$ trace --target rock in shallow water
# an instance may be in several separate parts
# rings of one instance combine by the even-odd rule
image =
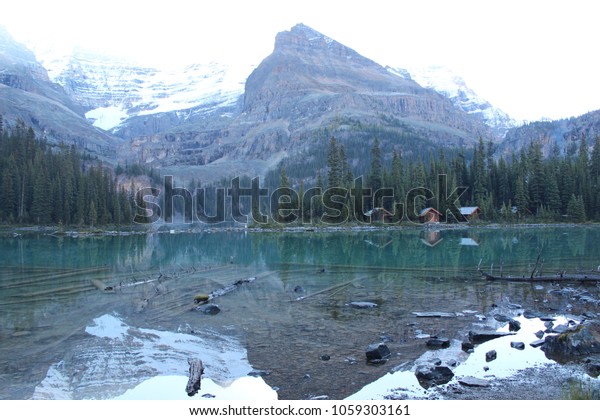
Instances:
[[[446,348],[450,347],[450,340],[447,338],[430,338],[426,343],[427,347],[438,348]]]
[[[367,347],[366,351],[366,355],[367,361],[380,360],[385,359],[389,357],[391,353],[388,347],[383,343],[375,343],[377,344],[372,344]]]
[[[416,368],[415,374],[420,384],[423,388],[427,389],[432,386],[446,384],[453,378],[454,374],[451,369],[447,366],[421,365]]]
[[[350,306],[354,308],[363,309],[368,309],[375,308],[378,306],[377,304],[372,302],[367,302],[358,301],[354,302],[350,302],[349,305]]]
[[[490,386],[489,381],[482,379],[476,378],[471,376],[467,376],[459,379],[458,380],[459,383],[465,386],[474,387],[486,387]]]

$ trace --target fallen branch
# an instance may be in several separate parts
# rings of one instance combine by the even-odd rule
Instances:
[[[244,279],[240,279],[231,284],[224,287],[216,290],[212,292],[207,295],[196,295],[194,299],[196,304],[204,304],[218,297],[222,296],[235,290],[241,285],[246,283],[250,283],[256,280],[257,276]]]
[[[201,377],[204,371],[203,362],[199,359],[188,359],[189,369],[189,377],[188,382],[186,387],[186,391],[187,395],[191,397],[195,395],[199,391],[201,387]]]
[[[527,276],[494,276],[488,273],[479,270],[480,274],[487,280],[492,281],[502,280],[507,281],[520,281],[543,282],[563,281],[600,282],[600,275],[584,274],[567,274],[564,272],[555,275],[535,276],[537,277]]]

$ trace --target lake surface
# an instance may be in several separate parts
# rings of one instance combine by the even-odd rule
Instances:
[[[600,227],[546,227],[428,231],[412,230],[376,230],[321,232],[258,232],[232,231],[172,234],[168,232],[127,236],[61,237],[33,233],[0,237],[0,399],[58,398],[83,399],[142,398],[147,381],[179,379],[183,399],[189,357],[201,358],[206,366],[204,387],[195,398],[228,397],[224,389],[237,389],[229,398],[240,398],[239,385],[254,371],[248,390],[264,389],[265,398],[296,399],[326,395],[335,399],[345,398],[387,374],[397,365],[408,369],[428,350],[419,335],[441,335],[460,341],[497,304],[508,301],[556,315],[570,310],[568,296],[550,293],[557,286],[524,282],[487,282],[477,275],[477,265],[489,272],[528,276],[540,254],[543,274],[596,270],[600,262]],[[221,311],[214,316],[195,310],[194,295],[211,293],[238,281],[255,279],[212,301]],[[365,364],[365,347],[384,340],[393,354],[385,365],[373,366]],[[450,318],[417,318],[413,312],[440,311],[457,315]],[[358,309],[348,304],[357,301],[375,302],[376,308]],[[575,288],[586,288],[597,295],[597,286],[575,284]],[[98,289],[100,283],[112,287],[111,293]]]

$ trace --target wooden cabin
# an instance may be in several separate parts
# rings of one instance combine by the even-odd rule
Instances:
[[[376,222],[381,222],[390,221],[392,220],[394,215],[383,207],[376,207],[366,212],[365,215],[371,218],[371,221]]]
[[[419,221],[422,223],[438,223],[440,222],[440,218],[442,215],[439,211],[432,207],[429,207],[422,210],[419,215]]]
[[[476,206],[472,207],[461,207],[460,210],[461,214],[464,218],[467,221],[478,220],[480,216],[481,212],[480,208]]]

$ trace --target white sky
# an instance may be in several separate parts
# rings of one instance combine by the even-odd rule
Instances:
[[[0,21],[20,43],[31,41],[58,46],[79,45],[89,49],[132,57],[156,65],[204,62],[213,60],[258,63],[272,51],[275,35],[301,22],[346,45],[383,65],[402,67],[434,64],[448,67],[464,78],[468,85],[481,96],[516,119],[532,120],[575,116],[600,108],[600,59],[598,51],[600,2],[580,0],[557,1],[553,0],[362,0],[304,0],[300,1],[268,0],[199,0],[129,1],[125,0],[67,1],[19,0],[4,3],[0,8]]]

